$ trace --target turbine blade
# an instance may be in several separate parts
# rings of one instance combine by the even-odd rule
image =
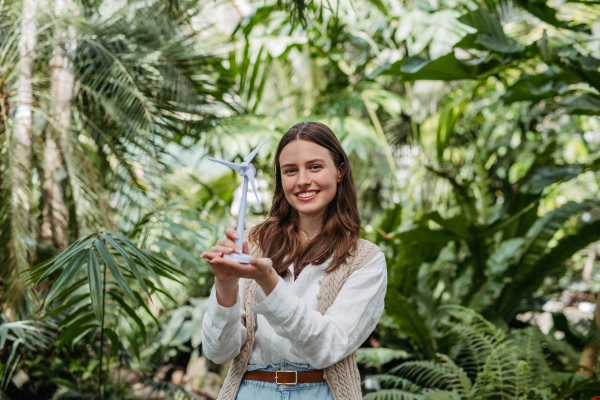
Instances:
[[[216,159],[209,157],[207,157],[208,160],[219,163],[226,166],[239,172],[241,169],[241,165],[225,161]]]
[[[259,198],[255,183],[254,177],[254,173],[248,173],[247,176],[251,185],[257,200],[257,201],[260,206],[260,198]]]
[[[267,141],[271,136],[270,134],[269,136],[262,141],[249,155],[244,158],[244,161],[250,163],[256,155],[260,149]]]

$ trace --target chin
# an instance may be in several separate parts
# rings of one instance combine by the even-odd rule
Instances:
[[[306,214],[312,214],[317,213],[324,209],[325,206],[323,206],[315,204],[307,205],[303,204],[299,204],[297,208],[295,209],[300,212]]]

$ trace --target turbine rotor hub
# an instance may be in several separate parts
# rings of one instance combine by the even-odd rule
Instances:
[[[252,170],[252,175],[256,175],[256,170],[254,166],[251,163],[243,162],[241,163],[240,164],[241,168],[240,171],[240,175],[245,176],[247,175],[248,171]]]

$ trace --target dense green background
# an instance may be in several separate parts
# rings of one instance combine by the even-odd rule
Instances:
[[[321,0],[277,5],[273,2],[3,0],[0,9],[0,399],[215,398],[228,365],[215,365],[202,357],[201,323],[213,277],[200,255],[234,222],[240,195],[240,176],[207,162],[206,155],[238,161],[269,134],[274,135],[255,159],[261,204],[251,203],[247,225],[261,221],[268,212],[272,187],[271,162],[278,138],[296,121],[322,121],[334,130],[352,161],[366,238],[378,244],[387,256],[389,282],[385,311],[374,334],[358,351],[366,399],[587,399],[600,394],[598,311],[593,311],[599,287],[600,221],[600,6],[597,1],[489,0]]]

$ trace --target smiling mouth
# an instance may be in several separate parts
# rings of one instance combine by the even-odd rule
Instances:
[[[313,197],[317,195],[320,191],[309,191],[311,192],[306,192],[298,194],[296,194],[297,197],[301,199],[308,199]]]

